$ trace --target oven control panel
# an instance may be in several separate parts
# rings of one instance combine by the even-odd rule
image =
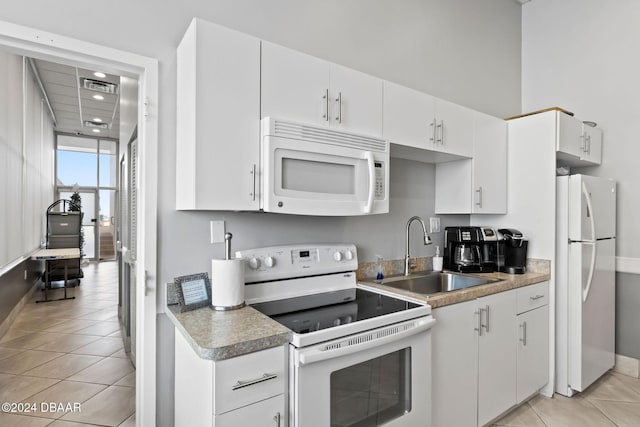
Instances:
[[[245,282],[250,283],[292,278],[344,272],[352,272],[357,270],[358,264],[356,247],[352,244],[308,244],[304,245],[298,245],[276,246],[236,251],[236,258],[241,258],[245,260]]]

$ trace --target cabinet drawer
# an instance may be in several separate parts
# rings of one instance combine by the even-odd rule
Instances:
[[[214,427],[235,427],[242,426],[265,427],[279,427],[287,425],[284,410],[284,395],[279,395],[254,404],[249,405],[214,417]]]
[[[549,304],[549,295],[548,282],[545,282],[537,284],[523,287],[517,289],[517,312],[518,314]]]
[[[214,363],[214,378],[213,413],[217,415],[283,393],[285,389],[285,349],[281,346]]]

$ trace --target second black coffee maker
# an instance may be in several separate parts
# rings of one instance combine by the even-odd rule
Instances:
[[[498,232],[498,270],[510,274],[525,274],[526,268],[528,241],[524,238],[523,233],[515,229],[499,229]]]

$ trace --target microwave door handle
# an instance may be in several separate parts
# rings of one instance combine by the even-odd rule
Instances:
[[[365,151],[364,156],[367,161],[368,166],[369,182],[369,189],[367,201],[363,207],[363,213],[367,214],[371,213],[373,205],[375,189],[375,171],[373,155],[372,151]]]

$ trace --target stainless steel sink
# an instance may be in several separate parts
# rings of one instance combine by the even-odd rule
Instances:
[[[426,295],[457,290],[499,281],[499,279],[483,278],[447,272],[426,272],[426,273],[407,277],[403,276],[387,278],[382,281],[384,285]]]

